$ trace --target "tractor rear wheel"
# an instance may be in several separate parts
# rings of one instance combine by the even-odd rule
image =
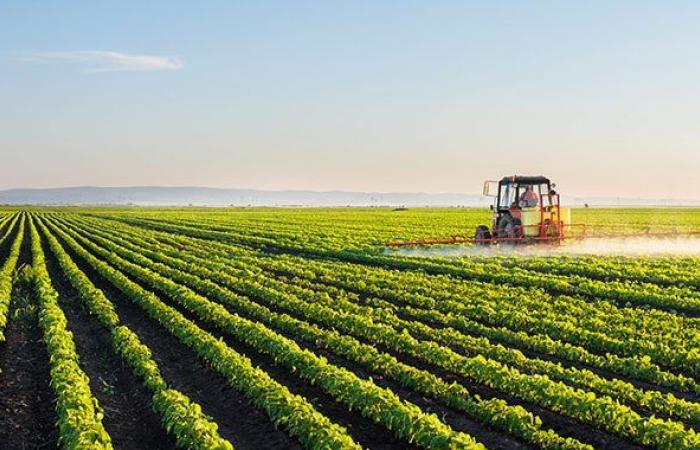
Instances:
[[[498,238],[503,239],[512,239],[520,237],[521,231],[521,221],[518,219],[516,219],[509,215],[503,215],[499,221],[497,229]]]
[[[476,227],[475,238],[477,240],[477,244],[485,245],[489,244],[490,239],[492,238],[491,233],[488,227],[484,225],[480,225]]]

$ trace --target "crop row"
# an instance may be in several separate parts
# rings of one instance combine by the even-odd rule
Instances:
[[[83,238],[77,238],[87,246],[111,263],[155,289],[166,294],[173,300],[195,314],[202,320],[226,331],[256,350],[273,358],[276,363],[293,370],[302,378],[319,387],[339,402],[377,423],[381,423],[398,437],[428,448],[482,448],[470,435],[454,431],[435,416],[423,413],[417,406],[401,400],[392,391],[377,386],[370,380],[362,380],[349,371],[331,364],[307,350],[303,350],[295,342],[280,335],[259,324],[229,312],[223,307],[208,300],[189,289],[138,265],[130,263],[107,250],[96,246]]]
[[[489,262],[496,262],[505,268],[518,267],[534,271],[562,275],[579,275],[605,282],[613,280],[623,282],[627,281],[653,284],[663,286],[675,287],[683,289],[682,293],[696,294],[682,288],[689,287],[696,289],[700,288],[700,284],[696,268],[685,266],[679,258],[667,257],[658,259],[666,264],[654,267],[643,259],[637,258],[629,258],[623,261],[618,258],[572,257],[560,256],[556,258],[540,257],[516,258],[491,258]],[[482,261],[481,259],[473,258],[477,261]]]
[[[266,300],[272,305],[290,310],[310,320],[324,321],[328,325],[416,358],[516,396],[629,438],[646,445],[653,445],[663,448],[679,448],[694,444],[697,438],[692,430],[684,430],[682,425],[653,418],[645,418],[605,397],[597,397],[593,394],[574,390],[560,383],[554,383],[546,377],[537,375],[529,376],[480,356],[466,358],[432,342],[421,342],[404,333],[400,333],[387,326],[373,323],[365,318],[337,312],[331,309],[301,301],[292,296],[268,291]],[[104,253],[104,257],[127,268],[135,275],[146,261],[140,261],[141,265],[131,264],[117,258],[111,253],[92,243],[93,251]],[[100,242],[106,248],[116,250],[115,246]],[[245,285],[250,280],[239,280],[240,285]],[[259,289],[252,285],[248,284],[250,289]],[[208,301],[210,309],[215,307]],[[256,295],[261,298],[259,290]]]
[[[113,449],[110,436],[104,428],[102,421],[103,416],[96,398],[92,394],[87,376],[80,367],[78,354],[71,334],[67,329],[67,320],[58,303],[58,294],[51,284],[39,236],[34,223],[30,220],[29,224],[31,240],[33,284],[35,296],[39,305],[39,323],[43,333],[43,339],[49,355],[51,387],[55,393],[60,441],[66,449]]]
[[[647,408],[656,413],[675,416],[700,425],[700,405],[654,391],[645,392],[628,383],[618,380],[608,380],[589,371],[572,368],[564,368],[558,364],[543,360],[526,358],[521,352],[490,343],[487,339],[468,336],[449,328],[431,328],[420,322],[402,320],[386,311],[377,312],[368,307],[360,308],[346,300],[335,298],[326,302],[326,306],[352,313],[367,315],[390,325],[398,330],[409,329],[411,333],[424,339],[459,348],[469,354],[479,354],[529,373],[545,374],[551,378],[565,382],[570,385],[587,389]],[[104,239],[108,237],[133,251],[139,251],[151,259],[166,263],[176,269],[168,271],[167,275],[178,281],[186,280],[189,273],[196,274],[205,280],[210,279],[219,280],[231,287],[236,286],[232,278],[225,278],[228,267],[221,263],[214,264],[215,258],[207,251],[207,257],[198,258],[188,255],[183,249],[177,250],[161,246],[152,247],[146,242],[137,238],[131,238],[132,243],[118,237],[93,228],[86,230],[92,236],[101,235]],[[287,292],[308,298],[312,291],[305,291],[294,286],[268,278],[256,277],[258,281],[280,292]],[[432,312],[431,321],[435,322],[444,315],[426,310],[426,315]],[[208,286],[204,292],[211,294],[217,291],[215,286]],[[322,286],[314,285],[314,291],[324,290]],[[218,296],[226,296],[219,291]]]
[[[4,331],[7,323],[7,318],[13,286],[13,273],[16,267],[19,257],[24,235],[24,231],[25,216],[15,215],[5,234],[0,241],[0,246],[9,237],[16,224],[19,219],[19,225],[17,235],[10,249],[9,255],[5,260],[0,268],[0,342],[5,341]]]
[[[547,271],[546,266],[539,270],[534,269],[530,264],[512,265],[505,272],[501,263],[460,259],[447,261],[431,262],[430,269],[440,273],[447,273],[451,275],[493,283],[502,283],[516,286],[539,287],[555,294],[571,295],[597,299],[608,299],[637,306],[645,305],[664,310],[679,311],[695,314],[700,313],[700,293],[692,289],[673,286],[663,287],[653,283],[636,281],[597,280],[583,276],[573,270],[566,271],[560,270]],[[547,274],[543,278],[542,273]]]
[[[683,329],[679,327],[670,327],[656,334],[651,333],[658,325],[655,315],[638,321],[637,327],[614,325],[614,317],[603,314],[579,318],[572,314],[567,316],[563,311],[579,306],[574,299],[565,297],[551,298],[548,305],[536,295],[529,296],[525,293],[485,289],[481,286],[471,286],[463,289],[448,280],[418,275],[411,277],[392,275],[390,271],[382,272],[388,276],[378,276],[374,271],[352,269],[340,274],[341,264],[334,264],[332,268],[321,269],[322,277],[330,283],[356,292],[422,308],[435,309],[474,319],[492,326],[504,326],[510,329],[548,335],[553,338],[584,347],[597,353],[613,353],[624,356],[647,355],[652,361],[696,375],[700,373],[699,358],[693,351],[698,340],[698,331],[688,328],[683,339]],[[426,293],[417,293],[408,280],[424,284]],[[646,323],[648,331],[641,331]]]
[[[439,311],[433,308],[420,308],[400,303],[388,301],[381,298],[368,296],[364,301],[366,306],[375,306],[384,310],[377,315],[379,320],[385,318],[387,311],[391,313],[391,317],[399,316],[409,320],[413,323],[423,323],[437,328],[448,327],[486,342],[490,341],[505,344],[505,346],[551,356],[563,361],[567,361],[574,365],[578,365],[672,389],[681,392],[700,393],[700,386],[692,378],[671,373],[652,363],[648,356],[638,357],[625,357],[610,353],[603,355],[592,353],[580,346],[554,339],[545,334],[529,334],[523,331],[516,331],[500,326],[489,326],[460,314]],[[319,292],[335,293],[337,287],[297,276],[283,277],[284,282],[291,286],[297,286]],[[372,314],[366,307],[364,312]]]
[[[665,288],[649,283],[639,283],[610,281],[604,282],[571,274],[567,276],[550,274],[543,278],[538,272],[515,266],[504,272],[499,264],[483,261],[475,261],[471,259],[421,261],[411,258],[394,255],[387,257],[379,255],[368,255],[363,252],[349,252],[345,249],[324,248],[316,243],[306,241],[307,233],[301,233],[299,229],[294,232],[282,233],[278,230],[255,229],[242,232],[233,225],[208,225],[207,230],[224,234],[257,247],[271,245],[293,252],[305,252],[328,257],[338,256],[339,252],[351,260],[361,260],[381,264],[401,264],[405,269],[407,265],[428,271],[493,283],[502,283],[516,286],[539,287],[556,294],[573,295],[608,299],[638,305],[646,305],[667,310],[680,310],[696,314],[700,312],[700,293],[680,288]],[[189,222],[179,219],[180,226],[202,229],[201,222]]]
[[[58,242],[48,231],[43,223],[38,223],[64,274],[86,304],[89,310],[110,333],[114,349],[140,378],[152,393],[152,404],[154,409],[161,417],[164,427],[175,436],[177,445],[183,448],[232,450],[233,446],[227,441],[220,437],[217,431],[218,425],[204,416],[200,406],[192,402],[184,393],[168,388],[155,361],[152,357],[149,349],[141,343],[137,335],[127,327],[120,324],[119,318],[111,302],[106,298],[101,290],[97,289],[71,259]]]
[[[296,263],[293,257],[282,258],[266,258],[266,263],[275,265],[275,269],[314,279],[363,294],[387,299],[398,304],[439,311],[450,316],[474,319],[472,330],[484,331],[484,324],[491,337],[505,337],[511,341],[515,339],[524,345],[538,351],[556,351],[558,355],[572,358],[576,361],[598,364],[601,368],[682,389],[686,386],[697,387],[691,379],[661,371],[651,362],[658,362],[670,367],[677,367],[693,374],[698,372],[697,358],[692,345],[670,347],[671,338],[666,340],[665,335],[635,339],[621,331],[632,327],[654,329],[649,320],[624,327],[618,325],[614,330],[588,331],[596,326],[607,327],[606,322],[614,322],[608,315],[594,321],[583,319],[570,322],[564,319],[573,315],[555,311],[545,314],[553,303],[567,304],[568,298],[551,299],[532,304],[533,311],[524,308],[537,297],[518,293],[502,293],[501,289],[491,292],[483,287],[461,292],[447,279],[386,271],[379,272],[360,266],[304,260],[303,264]],[[664,333],[678,333],[678,327],[669,327]],[[418,285],[425,286],[424,290],[429,296],[415,290]],[[582,347],[602,355],[587,353]],[[212,252],[216,250],[216,243],[211,242]]]
[[[85,261],[92,268],[121,291],[185,345],[191,348],[213,368],[226,378],[233,387],[251,400],[257,407],[266,412],[274,423],[285,430],[292,436],[297,437],[304,446],[311,449],[332,448],[360,448],[349,436],[344,428],[332,422],[301,397],[294,395],[285,387],[276,382],[265,372],[253,366],[248,358],[239,354],[222,342],[200,328],[175,309],[165,304],[154,294],[146,290],[110,265],[94,256],[86,250],[73,238],[51,223],[47,222],[49,229],[63,240],[68,247]]]
[[[191,265],[173,258],[162,258],[167,265],[148,265],[152,269],[165,276],[194,288],[258,321],[294,337],[330,350],[342,357],[349,359],[420,393],[441,401],[453,408],[464,411],[474,418],[545,448],[587,448],[575,440],[562,438],[550,430],[540,431],[541,421],[521,407],[514,407],[499,399],[484,401],[472,397],[464,387],[455,383],[448,384],[438,377],[424,370],[420,370],[399,362],[395,358],[349,336],[340,334],[271,310],[244,297],[227,290],[207,279],[217,280],[230,285],[234,279],[221,272],[205,268],[204,260]],[[151,252],[144,246],[144,254],[157,257],[161,252],[168,253],[166,249],[160,248]],[[189,274],[197,274],[204,278],[200,278]]]
[[[459,273],[459,269],[449,265],[447,262],[412,258],[401,258],[362,254],[354,252],[312,251],[308,256],[312,258],[322,257],[346,261],[371,269],[384,267],[389,270],[402,269],[401,276],[410,279],[411,283],[400,283],[404,289],[413,289],[416,284],[424,284],[428,279],[423,273],[437,273],[437,276],[431,276],[429,280],[442,280],[443,288],[435,282],[425,286],[424,292],[432,296],[444,291],[449,296],[457,289],[462,289],[463,294],[473,297],[482,291],[489,301],[497,300],[495,293],[502,294],[501,308],[514,308],[532,304],[532,309],[527,316],[535,320],[537,314],[543,314],[556,308],[558,322],[567,320],[578,328],[618,335],[625,341],[637,335],[643,340],[663,338],[668,345],[700,344],[697,325],[694,320],[656,310],[648,312],[631,308],[620,309],[608,302],[587,302],[569,297],[554,297],[546,296],[536,288],[522,287],[522,291],[516,300],[510,297],[519,290],[484,282],[459,283],[459,279],[452,278],[453,272]],[[136,221],[145,226],[211,240],[217,240],[238,245],[249,240],[247,236],[173,224]],[[282,245],[277,238],[265,238],[259,245]],[[547,277],[543,275],[536,275],[545,282]],[[299,252],[303,254],[305,247],[299,247]],[[388,290],[393,291],[395,286],[390,286]]]
[[[288,256],[257,258],[241,251],[209,240],[205,249],[199,250],[209,256],[218,255],[226,259],[230,265],[238,263],[242,267],[258,266],[271,267],[276,275],[283,274],[321,281],[326,284],[360,293],[367,296],[384,298],[400,305],[411,305],[430,311],[440,308],[449,317],[452,323],[460,323],[463,330],[510,344],[515,343],[524,348],[553,355],[581,363],[681,390],[698,388],[692,379],[660,370],[656,365],[651,363],[649,356],[637,357],[633,351],[622,357],[615,353],[623,344],[630,347],[635,341],[625,334],[612,341],[604,334],[587,332],[580,321],[568,323],[561,320],[565,315],[558,311],[553,311],[546,315],[536,315],[531,311],[522,311],[528,299],[519,294],[515,299],[511,294],[502,299],[500,290],[494,293],[478,290],[464,292],[464,304],[459,303],[459,292],[454,283],[446,284],[448,280],[431,277],[431,284],[426,284],[425,278],[417,275],[375,270],[346,264],[303,260]],[[198,241],[182,236],[166,235],[166,240],[177,247],[181,245],[196,246]],[[573,329],[579,335],[590,339],[577,341],[559,330]],[[607,353],[603,355],[593,354],[581,347],[581,343],[595,351],[601,350]],[[547,311],[546,304],[537,303],[532,306]],[[554,340],[547,333],[548,329],[556,333]],[[543,334],[531,334],[537,326]],[[550,324],[547,328],[542,327],[543,323]],[[611,321],[607,316],[600,320]],[[640,325],[651,328],[646,322]],[[484,297],[484,302],[479,302],[479,297]],[[556,302],[566,302],[564,298]],[[678,327],[668,327],[674,331]],[[425,285],[424,289],[415,288]]]

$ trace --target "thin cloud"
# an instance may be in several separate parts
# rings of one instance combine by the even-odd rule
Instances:
[[[18,61],[29,64],[69,64],[79,66],[88,72],[142,71],[175,70],[180,70],[184,66],[178,58],[153,55],[130,54],[112,51],[58,51],[56,52],[40,52],[28,54],[18,58]]]

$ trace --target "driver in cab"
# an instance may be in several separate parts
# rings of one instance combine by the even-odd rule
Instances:
[[[521,195],[518,205],[521,208],[528,208],[537,206],[539,201],[538,196],[533,190],[531,186],[526,186],[524,191]]]

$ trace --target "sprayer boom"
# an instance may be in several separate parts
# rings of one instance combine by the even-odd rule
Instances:
[[[700,231],[694,230],[680,230],[673,228],[653,229],[647,226],[642,230],[630,231],[629,225],[595,225],[571,224],[564,227],[568,230],[561,236],[540,236],[528,238],[523,237],[501,238],[494,236],[487,239],[481,239],[457,236],[446,238],[431,238],[412,240],[399,240],[387,242],[387,246],[392,248],[422,246],[465,244],[490,245],[492,244],[509,243],[536,244],[540,243],[561,244],[572,241],[587,239],[615,239],[638,238],[667,238],[700,237]]]
[[[488,181],[484,183],[483,195],[495,198],[491,208],[493,212],[490,226],[484,225],[478,226],[473,237],[454,236],[447,238],[430,238],[387,242],[387,246],[394,247],[464,244],[487,245],[506,243],[519,244],[560,244],[567,241],[589,238],[667,237],[698,236],[700,231],[679,231],[676,227],[654,228],[635,225],[600,225],[572,224],[570,209],[560,205],[560,196],[555,190],[556,185],[544,176],[509,176],[497,181]]]

